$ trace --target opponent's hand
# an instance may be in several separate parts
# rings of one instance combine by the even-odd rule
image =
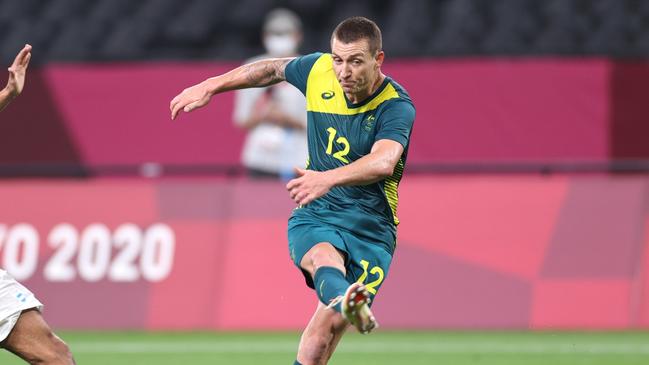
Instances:
[[[290,198],[295,201],[299,205],[306,205],[324,195],[330,191],[332,184],[325,172],[314,171],[295,168],[295,170],[297,177],[289,181],[286,187],[289,192]]]
[[[197,108],[199,108],[209,103],[212,96],[212,94],[204,83],[200,83],[184,90],[171,101],[170,105],[171,115],[171,119],[174,120],[180,111],[189,112]]]
[[[21,93],[24,87],[26,71],[30,61],[32,46],[27,43],[22,50],[17,55],[11,66],[8,68],[9,74],[6,90],[12,98]]]

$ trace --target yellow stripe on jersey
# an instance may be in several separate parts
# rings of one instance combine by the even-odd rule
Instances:
[[[397,190],[398,186],[403,174],[404,166],[403,159],[400,159],[395,167],[393,175],[385,179],[384,188],[385,193],[393,215],[395,225],[399,225],[399,220],[397,216],[398,194]]]
[[[308,76],[306,89],[307,111],[343,115],[353,115],[367,112],[375,109],[382,103],[390,99],[399,98],[399,95],[391,83],[390,83],[377,95],[368,103],[357,108],[348,108],[344,93],[336,77],[333,67],[333,62],[331,54],[323,54],[314,64]]]

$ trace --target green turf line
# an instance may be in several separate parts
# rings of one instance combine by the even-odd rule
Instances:
[[[571,365],[575,364],[614,365],[649,364],[649,332],[484,332],[378,332],[368,336],[363,336],[351,333],[345,337],[331,363],[343,365],[432,364],[474,365],[519,364]],[[61,336],[69,343],[79,364],[97,365],[112,364],[195,364],[291,364],[295,356],[299,333],[293,332],[269,332],[227,333],[197,332],[62,332]],[[11,365],[24,363],[6,353],[1,353],[0,364]]]

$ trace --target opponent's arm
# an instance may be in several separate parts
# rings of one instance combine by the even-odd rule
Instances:
[[[286,186],[291,198],[299,205],[305,205],[329,192],[332,187],[339,186],[366,185],[380,181],[392,175],[397,164],[404,150],[401,144],[393,140],[383,139],[375,142],[370,153],[347,165],[334,169],[322,172],[309,170],[296,169],[298,177],[290,181]]]
[[[8,69],[9,73],[7,84],[4,89],[0,90],[0,112],[17,96],[22,92],[24,85],[26,72],[31,56],[31,45],[26,44],[18,54],[12,64]]]
[[[272,85],[285,80],[285,71],[286,65],[294,58],[283,58],[279,59],[272,59],[262,60],[241,66],[226,73],[215,77],[210,78],[198,84],[184,90],[171,101],[170,105],[171,115],[171,120],[175,119],[180,110],[188,112],[206,105],[210,100],[213,95],[224,92],[239,89],[254,87],[262,87]]]

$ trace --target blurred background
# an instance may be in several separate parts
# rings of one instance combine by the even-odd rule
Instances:
[[[183,89],[265,53],[267,13],[279,7],[290,9],[301,21],[299,54],[328,50],[331,31],[342,20],[355,14],[372,18],[382,29],[386,60],[383,70],[408,90],[418,110],[407,165],[400,189],[398,250],[374,309],[383,329],[395,331],[485,330],[546,331],[643,331],[649,327],[649,55],[649,0],[408,0],[344,1],[304,0],[142,0],[0,0],[0,59],[7,67],[25,42],[34,46],[25,91],[0,116],[0,265],[33,290],[46,305],[45,317],[54,328],[76,330],[297,331],[305,325],[317,303],[288,257],[285,223],[293,207],[280,178],[257,179],[248,173],[241,154],[251,128],[241,128],[233,116],[237,93],[219,94],[208,107],[170,122],[168,102]],[[623,363],[618,355],[647,360],[649,347],[633,347],[633,351],[584,351],[585,355],[616,355],[612,363]],[[421,296],[404,310],[404,297]],[[424,353],[435,353],[432,342],[423,342]]]

